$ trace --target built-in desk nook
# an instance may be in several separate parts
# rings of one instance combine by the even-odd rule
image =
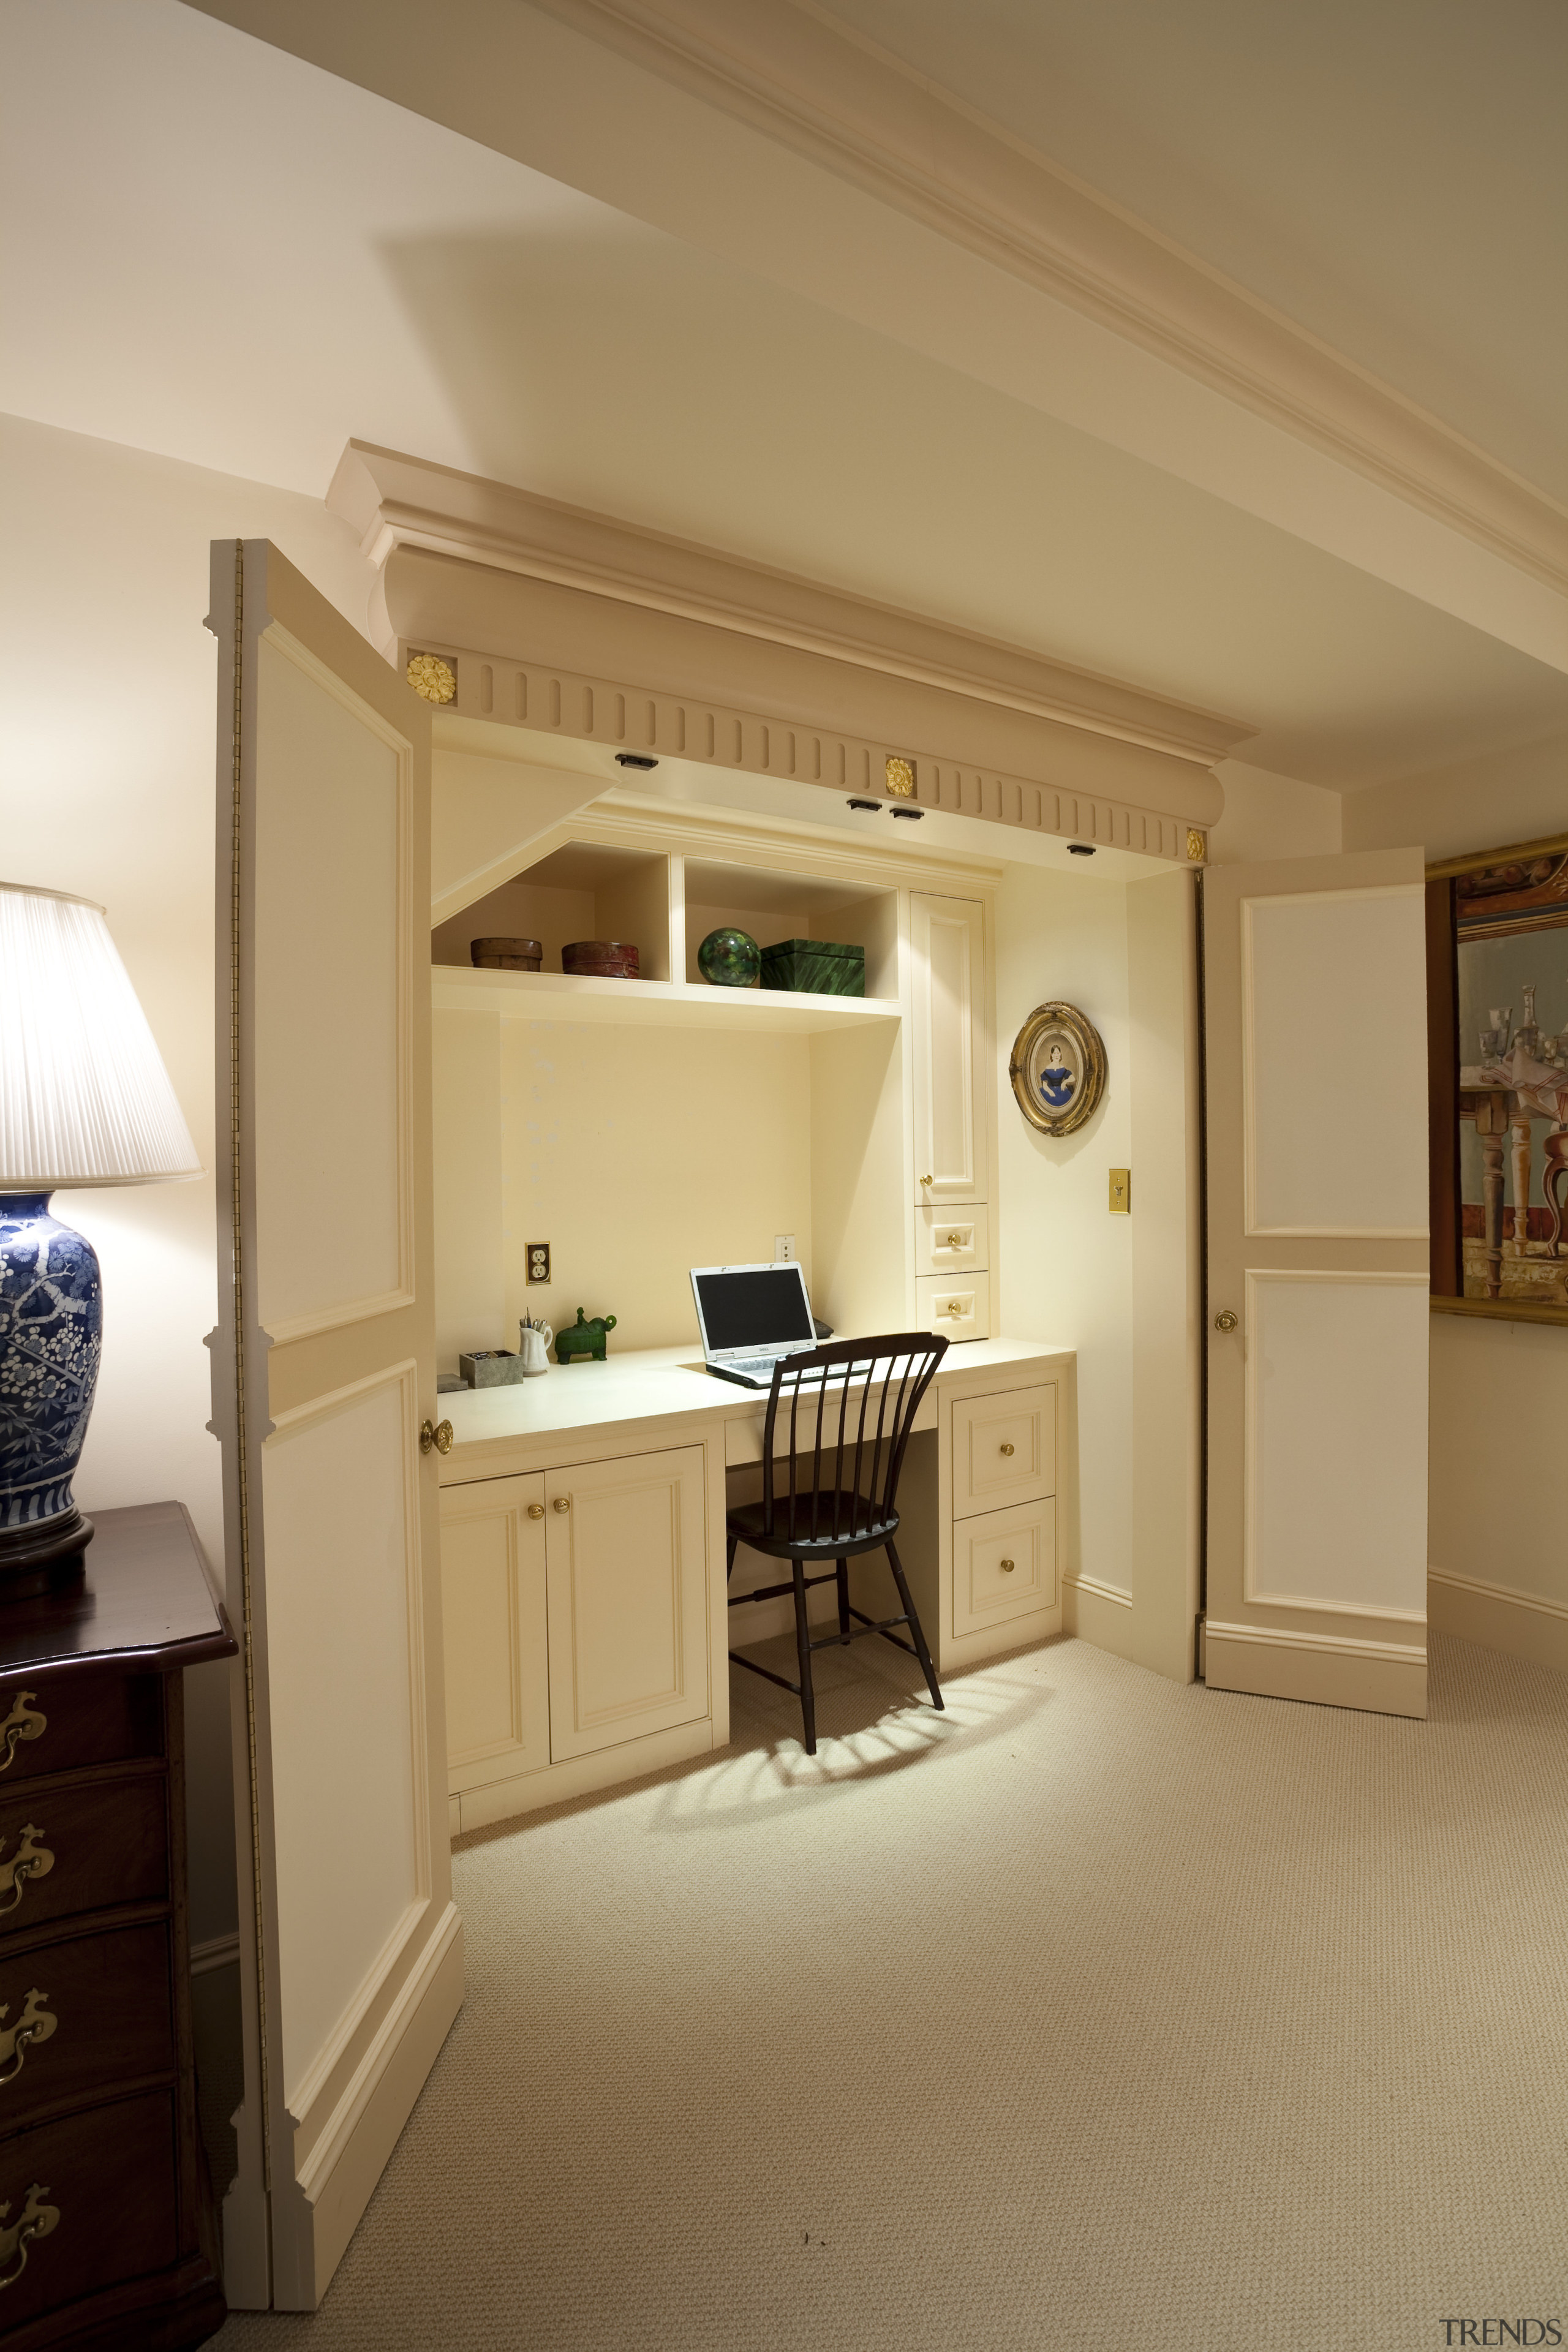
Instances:
[[[440,1469],[449,1797],[453,1834],[724,1746],[729,1733],[724,1521],[727,1494],[752,1491],[763,1444],[764,1398],[710,1375],[689,1347],[643,1350],[553,1370],[546,1378],[442,1398],[453,1439]],[[949,1673],[1059,1632],[1063,1617],[1057,1528],[1077,1429],[1072,1351],[994,1339],[950,1349],[920,1408],[900,1486],[900,1549],[939,1673]],[[854,1565],[853,1579],[885,1607],[891,1588],[879,1553]],[[784,1602],[762,1602],[742,1639],[782,1629]],[[737,1588],[769,1564],[742,1552],[735,1569]]]

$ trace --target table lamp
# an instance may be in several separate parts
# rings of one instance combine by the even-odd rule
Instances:
[[[64,893],[0,883],[0,1601],[40,1591],[79,1570],[93,1528],[75,1505],[70,1489],[89,1418],[101,1347],[101,1297],[98,1259],[89,1241],[48,1214],[55,1188],[99,1187],[194,1177],[201,1172],[195,1148],[147,1023],[98,905]]]

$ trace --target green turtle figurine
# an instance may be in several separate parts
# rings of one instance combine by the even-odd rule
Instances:
[[[603,1361],[606,1360],[606,1340],[608,1333],[616,1325],[617,1319],[614,1315],[586,1320],[584,1311],[579,1307],[574,1326],[562,1329],[556,1337],[555,1349],[558,1363],[563,1365],[574,1359]]]

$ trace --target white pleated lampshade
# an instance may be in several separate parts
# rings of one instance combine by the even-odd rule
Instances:
[[[110,935],[103,909],[81,898],[0,883],[0,1193],[142,1182],[198,1175],[201,1165],[142,1007]]]

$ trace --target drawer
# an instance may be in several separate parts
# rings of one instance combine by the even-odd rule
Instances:
[[[169,1928],[158,1924],[44,1942],[0,1956],[0,2134],[27,2127],[38,2116],[82,2098],[100,2099],[116,2084],[174,2072]]]
[[[9,2281],[0,2300],[7,2330],[112,2284],[167,2269],[178,2253],[174,2093],[157,2092],[89,2109],[0,2141],[0,2202],[9,2207],[0,2223],[0,2280]]]
[[[1047,1610],[1060,1611],[1056,1557],[1054,1497],[988,1513],[954,1524],[952,1568],[952,1630],[955,1635],[971,1634],[1007,1621]]]
[[[944,1335],[954,1342],[989,1337],[989,1277],[983,1270],[952,1276],[932,1276],[916,1278],[917,1327]]]
[[[989,1395],[959,1399],[952,1405],[952,1511],[956,1519],[1054,1493],[1056,1484],[1055,1382]]]
[[[162,1676],[151,1674],[76,1672],[53,1677],[22,1673],[9,1674],[0,1685],[0,1796],[22,1780],[100,1763],[160,1756],[163,1743]]]
[[[916,1213],[916,1276],[935,1276],[944,1277],[989,1266],[988,1211],[984,1204],[970,1204],[953,1211],[922,1206]]]
[[[169,1890],[164,1775],[159,1770],[137,1775],[53,1781],[8,1792],[0,1802],[0,1957],[4,1957],[5,1937],[49,1921],[126,1903],[166,1901]]]

